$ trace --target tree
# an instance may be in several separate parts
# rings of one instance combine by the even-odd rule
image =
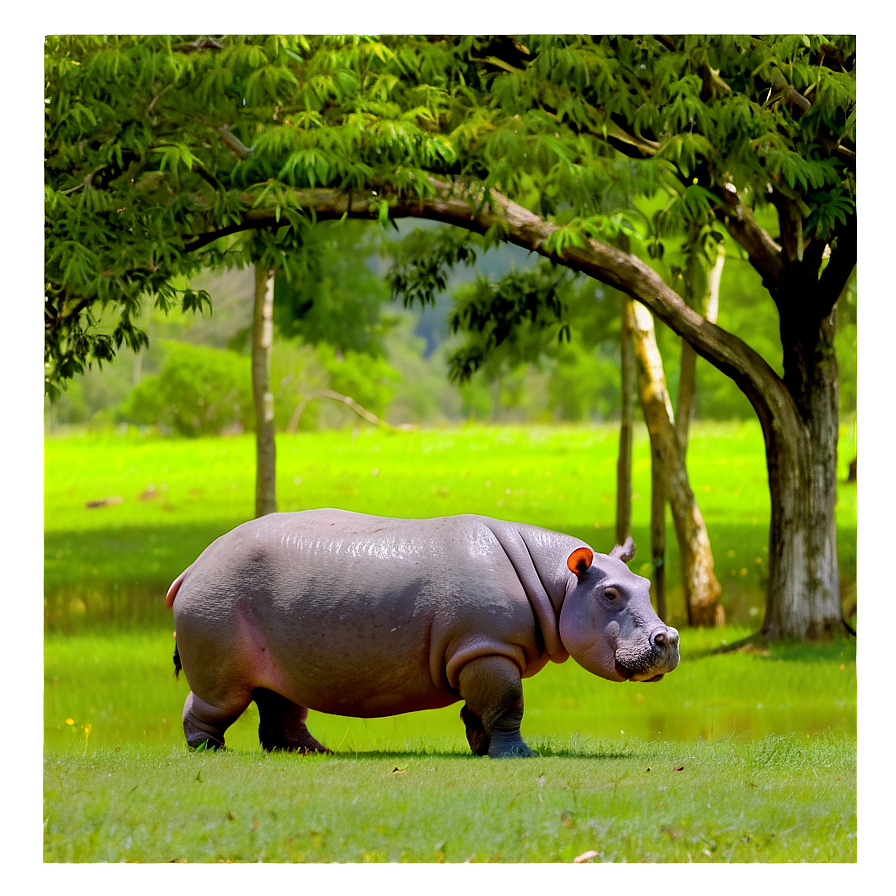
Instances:
[[[305,233],[302,246],[290,279],[285,276],[278,277],[275,286],[275,326],[282,335],[309,345],[328,344],[340,354],[357,352],[377,358],[385,356],[384,339],[397,319],[384,310],[390,298],[388,287],[380,272],[370,265],[386,251],[382,232],[366,223],[347,221],[343,222],[324,222]]]
[[[228,261],[227,236],[249,229],[265,230],[285,265],[302,229],[322,219],[427,217],[517,244],[615,287],[636,299],[736,383],[752,404],[764,431],[772,506],[767,606],[762,631],[767,637],[817,637],[840,626],[836,541],[837,362],[834,350],[835,306],[856,265],[855,160],[855,38],[821,36],[687,37],[301,38],[54,38],[47,43],[47,364],[50,389],[92,360],[109,360],[119,344],[139,347],[145,340],[131,320],[145,293],[169,305],[179,298],[168,284],[173,274]],[[662,275],[660,259],[649,263],[609,244],[622,231],[637,239],[687,230],[692,224],[710,226],[758,270],[780,319],[783,376],[744,342],[692,310]],[[625,197],[658,194],[668,196],[661,221],[640,220]],[[96,327],[104,302],[115,318],[105,331]],[[204,298],[184,293],[184,304],[197,304]],[[230,147],[253,147],[244,159]]]
[[[255,414],[256,450],[256,478],[255,511],[256,518],[276,511],[276,453],[274,419],[274,404],[270,381],[271,357],[273,338],[273,319],[275,270],[259,260],[254,267],[254,290],[252,336],[252,368],[253,402]]]
[[[643,305],[630,303],[625,309],[638,363],[638,385],[642,406],[649,430],[653,457],[652,495],[656,498],[652,512],[652,528],[663,521],[664,500],[670,501],[680,550],[688,620],[691,625],[711,626],[716,622],[718,599],[721,589],[714,572],[714,562],[705,525],[690,485],[666,385],[661,358],[657,349],[652,316]],[[653,552],[655,562],[661,554],[658,550]]]
[[[658,608],[664,609],[665,499],[669,498],[682,560],[682,578],[689,622],[694,625],[715,625],[718,615],[718,601],[721,589],[716,577],[708,534],[687,475],[682,439],[675,423],[650,313],[643,306],[634,310],[628,302],[622,311],[623,353],[630,339],[638,362],[639,395],[650,435],[653,457],[651,540],[657,580],[656,596]],[[513,271],[497,280],[480,277],[473,288],[460,292],[448,317],[453,332],[463,331],[466,340],[452,355],[452,376],[466,379],[475,371],[491,371],[493,378],[506,360],[535,359],[549,350],[546,333],[559,332],[561,342],[570,339],[572,328],[582,327],[582,308],[574,308],[581,300],[566,269],[544,263],[524,272]],[[445,269],[459,262],[469,263],[474,256],[471,246],[450,234],[415,235],[399,253],[391,277],[394,292],[409,301],[434,302],[433,288],[446,280]],[[628,535],[630,508],[624,504],[623,492],[629,489],[630,471],[626,468],[631,439],[623,417],[620,443],[618,543],[623,543]],[[623,392],[629,387],[626,364],[623,356]],[[590,295],[589,311],[597,304]]]

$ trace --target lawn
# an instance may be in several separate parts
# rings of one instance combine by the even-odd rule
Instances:
[[[749,424],[696,428],[689,456],[694,483],[708,525],[731,625],[721,630],[682,630],[681,666],[657,684],[617,685],[595,678],[570,661],[526,680],[523,736],[541,755],[536,759],[495,761],[473,757],[467,747],[457,707],[384,719],[362,720],[312,714],[311,731],[336,752],[323,758],[264,754],[258,745],[254,704],[228,732],[228,750],[219,754],[189,753],[179,723],[187,683],[173,677],[171,619],[163,600],[168,584],[213,538],[252,515],[252,438],[176,441],[134,435],[51,439],[45,445],[44,860],[48,862],[575,862],[855,862],[857,855],[857,683],[855,639],[716,654],[713,649],[746,636],[760,621],[768,507],[761,434]],[[388,433],[365,429],[281,438],[277,441],[280,509],[333,506],[389,515],[426,516],[473,511],[540,524],[579,535],[603,551],[612,547],[616,434],[612,428],[465,429]],[[635,537],[642,545],[632,567],[646,573],[649,453],[643,431],[635,450]],[[843,486],[838,508],[845,587],[854,587],[856,509],[855,489]],[[674,555],[670,555],[670,616],[679,624],[683,616]]]
[[[527,680],[523,734],[541,756],[527,761],[475,758],[467,749],[457,707],[366,721],[312,713],[309,723],[315,735],[335,751],[334,756],[306,757],[262,753],[257,741],[254,704],[228,732],[228,751],[192,754],[184,744],[178,716],[188,685],[171,674],[170,639],[136,633],[47,636],[46,647],[44,794],[44,860],[54,862],[568,862],[584,855],[594,862],[855,862],[857,853],[856,641],[772,648],[767,652],[710,653],[713,642],[741,636],[746,630],[684,632],[682,665],[657,685],[614,684],[599,680],[570,662]]]
[[[856,859],[855,745],[833,736],[808,739],[769,736],[757,742],[732,739],[691,744],[589,741],[535,759],[494,761],[460,754],[438,740],[428,748],[368,752],[347,756],[304,758],[228,751],[221,754],[188,754],[181,748],[48,756],[45,765],[45,860],[57,862],[571,862],[582,856],[598,862],[850,862]]]
[[[162,600],[170,582],[215,538],[252,516],[254,497],[254,437],[170,440],[133,434],[126,436],[86,436],[47,440],[45,447],[45,623],[48,631],[131,625],[165,626],[167,617]],[[278,500],[281,511],[333,506],[382,515],[421,517],[472,512],[537,524],[581,537],[598,550],[608,551],[614,544],[617,428],[610,426],[493,428],[476,426],[394,433],[369,428],[278,437]],[[693,486],[708,528],[729,621],[756,627],[761,620],[766,572],[769,504],[762,437],[757,423],[696,425],[688,454]],[[649,577],[649,445],[645,430],[638,429],[633,461],[633,533],[639,549],[632,568]],[[841,577],[847,602],[855,593],[856,543],[856,488],[842,485],[838,505]],[[685,620],[676,550],[669,548],[667,560],[670,620],[675,625]],[[844,434],[841,460],[844,471],[854,449],[852,434]],[[675,545],[670,522],[667,541]]]

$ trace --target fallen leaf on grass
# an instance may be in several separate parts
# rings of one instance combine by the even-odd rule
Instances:
[[[574,858],[574,863],[584,863],[588,862],[598,856],[598,852],[594,850],[590,850],[585,852]]]
[[[105,498],[86,502],[85,505],[88,508],[96,508],[122,504],[124,500],[123,497],[117,496],[113,496]]]

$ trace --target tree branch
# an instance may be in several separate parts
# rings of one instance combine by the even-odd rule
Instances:
[[[582,245],[554,252],[548,246],[558,227],[493,190],[486,197],[480,188],[430,179],[431,195],[422,196],[388,196],[392,218],[415,217],[444,222],[485,235],[494,225],[504,230],[505,240],[556,261],[614,287],[643,303],[654,315],[693,345],[696,351],[736,382],[752,403],[764,424],[793,418],[796,408],[778,376],[761,356],[735,336],[713,324],[693,309],[648,265],[635,256],[592,238]],[[347,217],[377,219],[381,195],[368,191],[360,195],[327,188],[294,190],[292,194],[293,206],[319,221]],[[284,219],[272,208],[247,210],[241,223],[200,236],[185,248],[192,252],[226,234],[257,228],[286,226]],[[779,249],[744,211],[740,227],[764,248],[775,273],[780,266]]]
[[[171,48],[176,52],[189,53],[196,52],[207,49],[216,50],[224,49],[224,44],[210,37],[200,36],[193,42],[178,44]]]
[[[773,286],[777,284],[784,270],[784,265],[781,248],[762,227],[757,224],[748,207],[741,202],[734,185],[729,182],[721,189],[715,191],[723,202],[717,213],[735,241],[745,249],[752,264],[761,275],[767,286]]]
[[[770,75],[770,81],[775,90],[779,92],[786,102],[797,108],[800,114],[808,112],[812,107],[811,101],[792,86],[778,69],[772,68]],[[856,164],[856,152],[842,145],[839,139],[835,139],[822,135],[818,135],[817,140],[854,169]]]
[[[300,419],[307,405],[314,399],[327,399],[342,403],[360,417],[373,425],[385,428],[394,431],[409,431],[415,428],[412,424],[403,424],[396,426],[380,418],[365,408],[350,396],[326,389],[312,391],[298,404],[291,417],[287,429],[290,434],[297,431]]]
[[[835,233],[836,245],[832,247],[830,260],[819,278],[820,294],[823,305],[821,310],[824,317],[830,315],[857,264],[857,218],[853,214],[842,227],[838,227]]]
[[[770,199],[778,214],[780,240],[782,259],[786,265],[790,266],[797,262],[802,262],[805,248],[805,241],[803,231],[803,217],[795,202],[778,190],[773,188]]]
[[[223,142],[236,154],[243,159],[247,158],[253,153],[253,148],[245,146],[230,130],[228,125],[222,125],[216,129]]]
[[[660,143],[630,134],[614,122],[610,121],[607,125],[606,140],[616,149],[624,155],[634,158],[644,158],[654,156],[661,147]]]

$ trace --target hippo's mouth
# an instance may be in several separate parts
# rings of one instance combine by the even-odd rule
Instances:
[[[632,681],[640,670],[630,668],[626,666],[617,659],[615,661],[615,670],[618,675],[626,681]],[[638,679],[639,683],[648,682],[656,682],[663,678],[665,673],[659,673],[650,678]]]

